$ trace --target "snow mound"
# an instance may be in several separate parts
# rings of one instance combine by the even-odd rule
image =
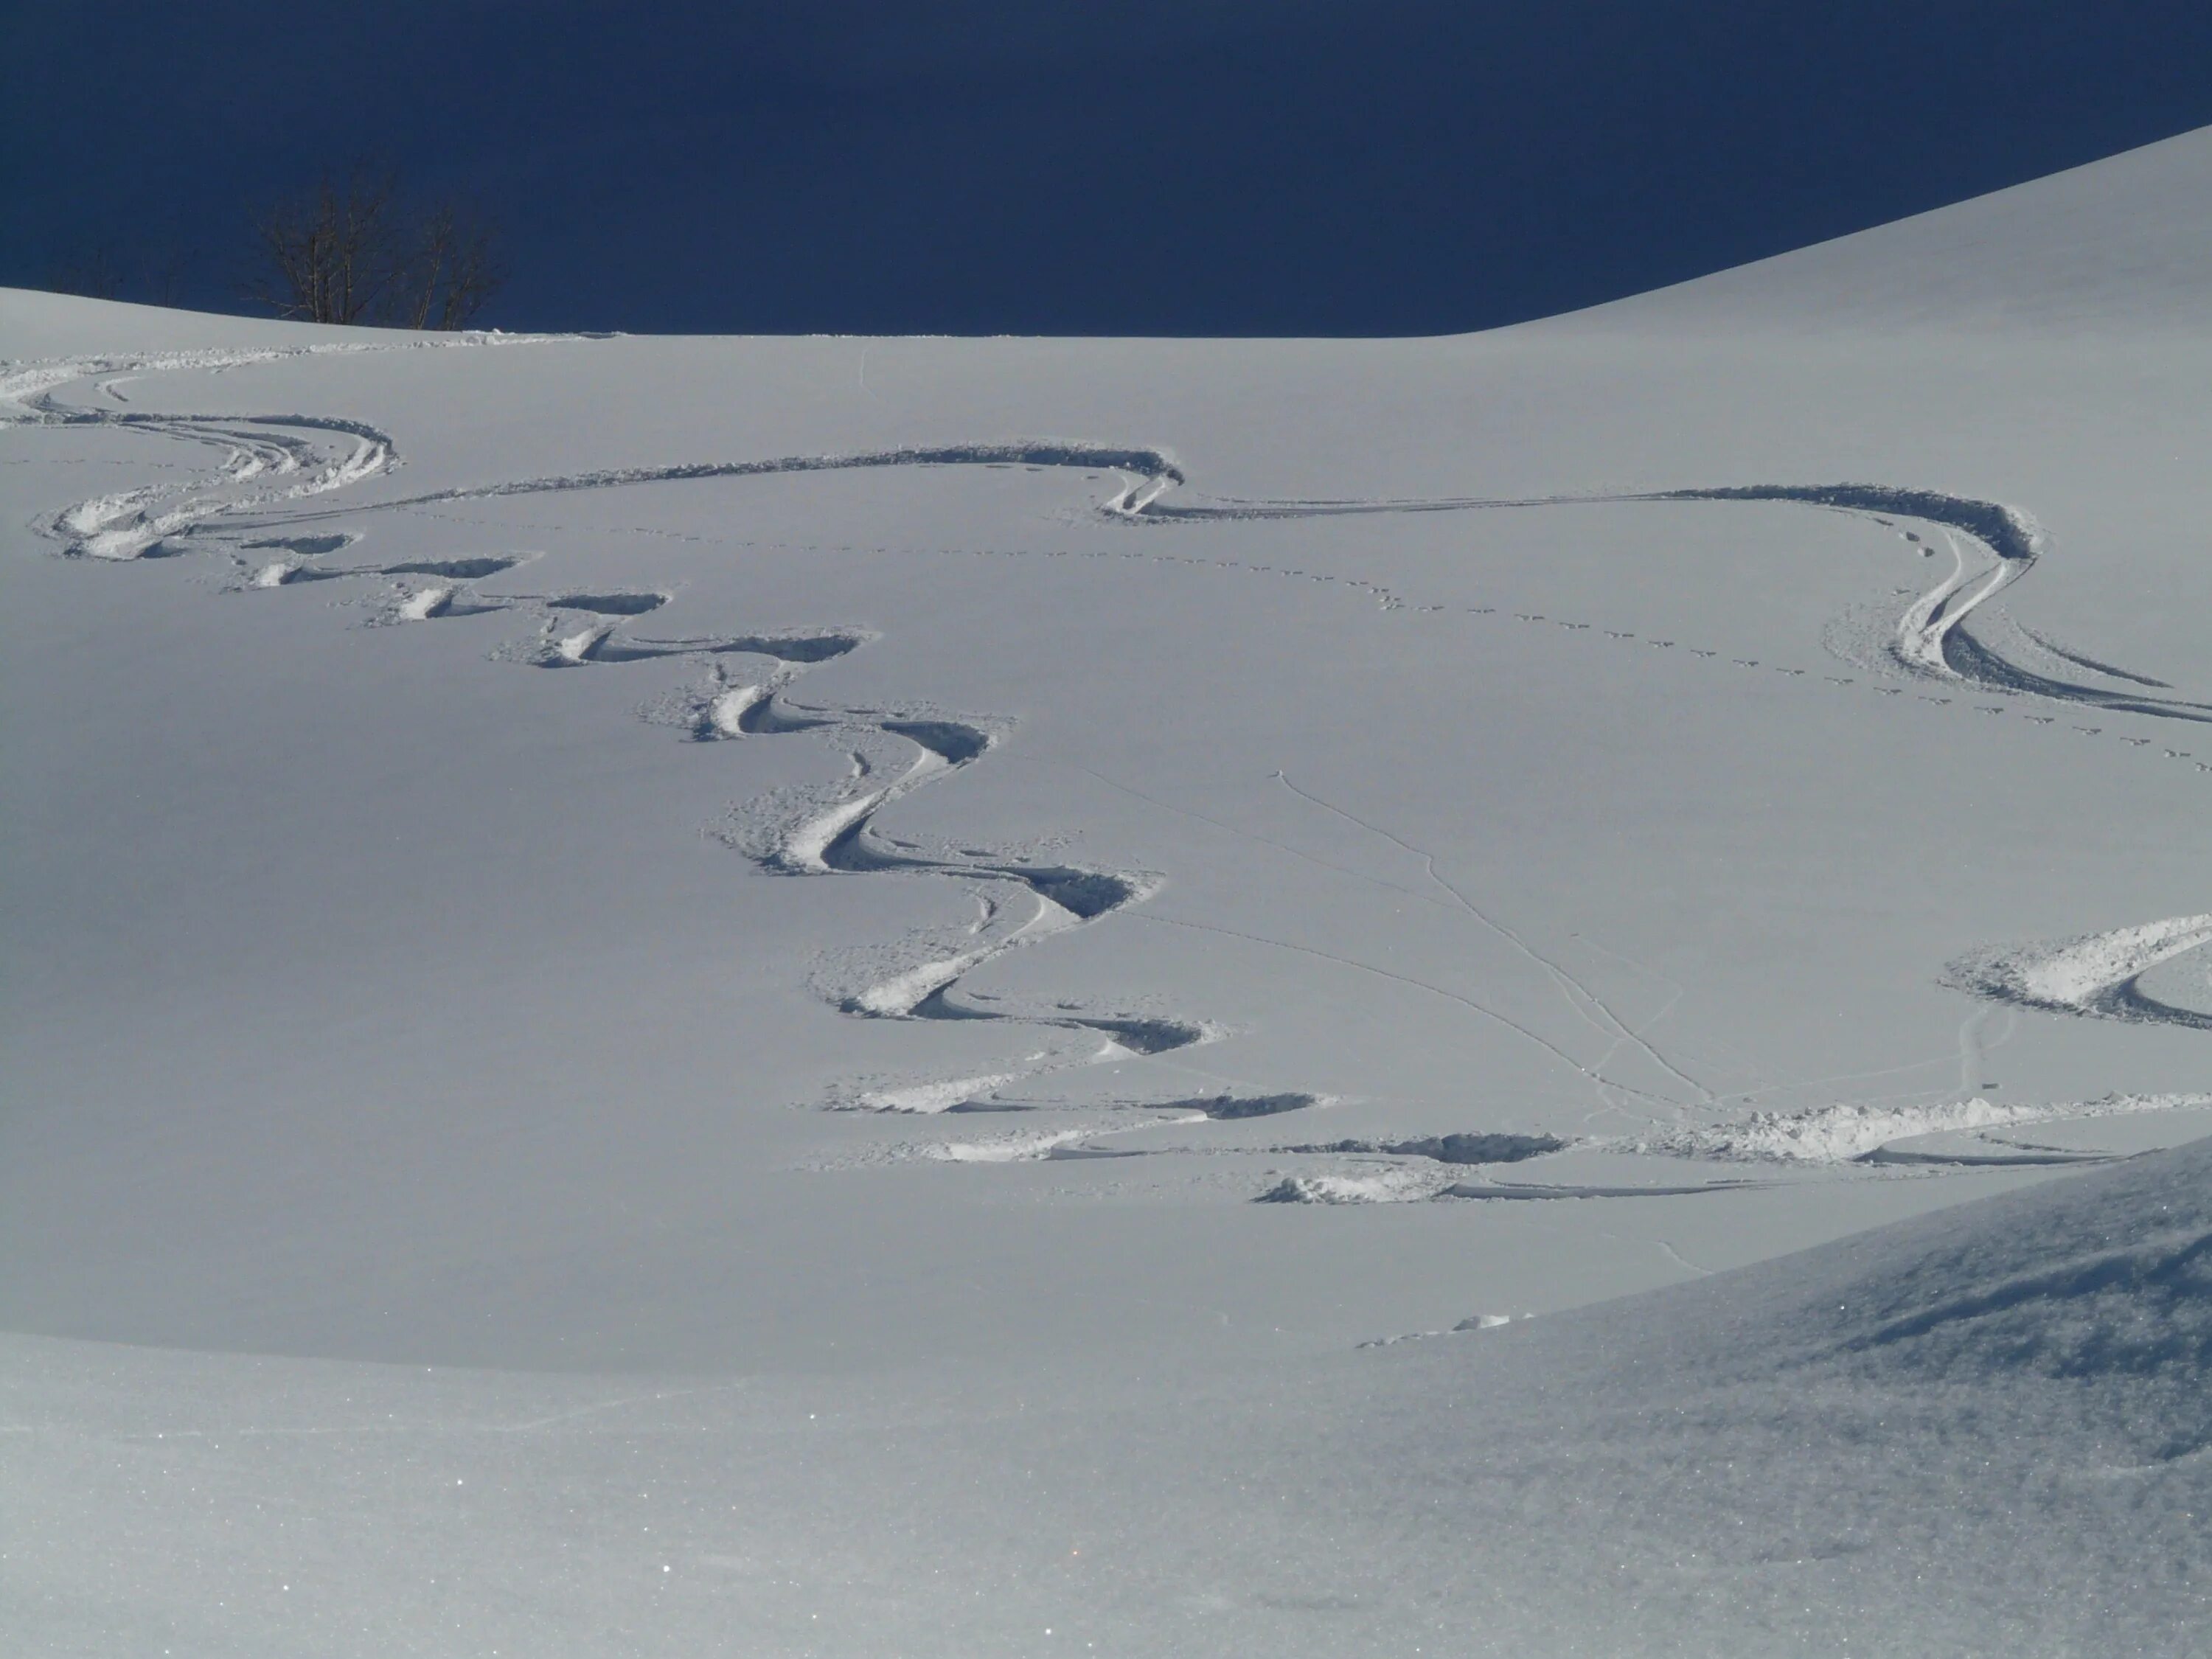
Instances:
[[[2212,1027],[2212,1015],[2156,1001],[2140,990],[2137,981],[2154,968],[2212,944],[2212,913],[2179,916],[2058,941],[2000,948],[1970,956],[1949,964],[1945,982],[1977,994],[2032,1008],[2116,1019],[2170,1023],[2201,1028]]]
[[[1911,1251],[1886,1255],[1838,1306],[1838,1351],[1863,1368],[1924,1378],[2049,1377],[2090,1382],[2106,1377],[2158,1379],[2182,1385],[2173,1398],[2195,1402],[2186,1421],[2169,1420],[2166,1429],[2193,1451],[2212,1439],[2212,1404],[2202,1387],[2212,1371],[2212,1141],[2203,1141],[2058,1185],[1940,1217]]]
[[[1255,1201],[1271,1203],[1343,1205],[1419,1201],[1434,1196],[1443,1183],[1435,1174],[1417,1169],[1391,1167],[1355,1175],[1322,1175],[1287,1176],[1260,1194]]]
[[[1680,1157],[1737,1161],[1834,1164],[1863,1159],[1894,1140],[1947,1131],[2114,1116],[2183,1109],[2212,1103],[2212,1097],[2195,1093],[2113,1097],[2093,1102],[2057,1103],[1996,1103],[1978,1095],[1963,1102],[1903,1107],[1843,1103],[1796,1113],[1759,1112],[1735,1125],[1680,1127],[1623,1144],[1630,1150]]]
[[[1341,1504],[1342,1470],[1362,1470],[1359,1504],[1385,1517],[1421,1513],[1425,1536],[1374,1547],[1369,1570],[1464,1574],[1494,1591],[1476,1652],[1557,1651],[1560,1598],[1577,1595],[1573,1650],[1676,1655],[1827,1653],[1848,1630],[1850,1651],[1898,1655],[2197,1652],[2203,1595],[2200,1551],[2212,1434],[2212,1139],[2037,1184],[1687,1285],[1486,1332],[1481,1342],[1400,1340],[1355,1354],[1364,1380],[1300,1402],[1279,1431],[1328,1434],[1328,1451],[1282,1502]]]
[[[1607,1340],[1647,1351],[1652,1377],[1673,1370],[1671,1387],[1712,1389],[1739,1401],[1792,1374],[1808,1392],[1831,1387],[1893,1396],[1920,1419],[1940,1419],[1993,1447],[2006,1409],[2039,1415],[2052,1431],[2110,1437],[2154,1459],[2181,1457],[2212,1442],[2212,1139],[2203,1139],[1930,1214],[1614,1308]],[[1595,1322],[1595,1309],[1563,1320],[1570,1327]],[[1768,1401],[1757,1413],[1789,1410]]]

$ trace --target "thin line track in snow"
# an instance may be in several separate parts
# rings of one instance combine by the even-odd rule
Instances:
[[[1577,1015],[1602,1036],[1633,1045],[1663,1071],[1695,1092],[1702,1103],[1711,1105],[1715,1096],[1704,1084],[1685,1073],[1639,1033],[1631,1029],[1601,997],[1564,966],[1533,947],[1519,932],[1491,916],[1437,870],[1435,856],[1391,832],[1302,788],[1279,769],[1274,776],[1290,793],[1421,860],[1426,878],[1449,895],[1459,908],[1550,977]],[[1602,1024],[1589,1012],[1593,1007],[1603,1017]]]
[[[1414,988],[1455,1004],[1521,1036],[1593,1083],[1670,1109],[1679,1109],[1680,1102],[1604,1076],[1532,1029],[1468,996],[1413,976],[1298,943],[1207,923],[1147,913],[1138,916],[1140,921],[1229,937],[1309,957]]]

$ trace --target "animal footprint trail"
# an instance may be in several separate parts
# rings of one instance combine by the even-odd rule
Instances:
[[[633,467],[503,481],[432,491],[378,503],[379,509],[412,508],[453,502],[712,480],[890,468],[966,466],[997,468],[1019,463],[1033,470],[1071,468],[1085,473],[1112,472],[1119,485],[1097,508],[1103,514],[1124,518],[1145,515],[1162,492],[1185,481],[1182,470],[1164,450],[1048,440],[1017,440],[1006,441],[915,447],[849,453]]]
[[[1922,677],[2163,718],[2212,721],[2212,704],[2150,694],[2163,684],[2031,636],[2045,658],[2125,683],[2117,690],[2036,666],[2029,651],[2006,648],[1968,628],[1969,618],[2027,573],[2048,549],[2048,537],[2031,514],[2002,503],[1927,489],[1863,483],[1731,485],[1627,493],[1513,497],[1457,496],[1423,500],[1236,500],[1175,501],[1167,497],[1188,479],[1167,450],[1046,441],[1018,441],[629,470],[518,481],[410,498],[392,506],[643,483],[889,466],[1010,465],[1114,472],[1120,483],[1094,509],[1109,520],[1158,525],[1399,514],[1559,507],[1586,504],[1741,501],[1790,503],[1856,514],[1892,526],[1903,518],[1929,526],[1952,555],[1953,568],[1935,587],[1912,599],[1894,621],[1885,654],[1893,665]],[[1255,573],[1333,581],[1327,574],[1239,562]],[[1374,584],[1354,582],[1389,610],[1404,608],[1403,599]],[[1930,557],[1936,550],[1916,530],[1899,532]],[[1552,619],[1522,612],[1524,623]],[[1674,641],[1646,641],[1663,650]]]

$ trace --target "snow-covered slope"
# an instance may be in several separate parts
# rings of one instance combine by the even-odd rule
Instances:
[[[2212,230],[2199,206],[2212,192],[2212,150],[2195,133],[1969,202],[1625,302],[1619,312],[1635,325],[1740,329],[1748,325],[1832,331],[1840,329],[2033,330],[2046,335],[2167,331],[2201,333],[2212,324],[2212,299],[2201,276],[2212,255]]]
[[[1669,1291],[1530,1322],[1484,1320],[1298,1364],[1204,1364],[1159,1352],[1046,1367],[939,1366],[900,1376],[573,1378],[123,1350],[9,1337],[10,1624],[30,1651],[738,1653],[1120,1653],[2191,1654],[2200,1652],[2208,1587],[2202,1517],[2212,1494],[2205,1383],[2212,1143],[2202,1142]]]
[[[255,1651],[1030,1652],[1060,1607],[1102,1650],[1402,1651],[1482,1620],[1561,1650],[1818,1650],[1826,1618],[1903,1585],[1898,1538],[1950,1539],[1975,1577],[1870,1635],[1869,1650],[1965,1652],[2002,1612],[2012,1650],[2077,1651],[2083,1630],[2024,1598],[2136,1550],[2164,1550],[2124,1608],[2137,1650],[2179,1652],[2203,1561],[2150,1499],[2050,1495],[2043,1451],[1972,1484],[2008,1431],[1962,1402],[1962,1366],[2069,1446],[2187,1439],[2191,1268],[2081,1268],[2097,1215],[2202,1186],[2195,1152],[2050,1188],[2052,1174],[2212,1132],[2203,815],[2212,801],[2203,280],[2185,236],[2212,141],[2201,133],[2012,193],[1583,316],[1464,339],[1344,343],[408,337],[0,295],[8,522],[5,964],[11,1090],[0,1128],[0,1295],[18,1477],[39,1540],[0,1614],[57,1652]],[[1726,1463],[1731,1423],[1756,1442],[1761,1504],[1856,1506],[1804,1549],[1660,1582],[1656,1540],[1796,1526],[1711,1475],[1619,1498],[1629,1471]],[[2176,1334],[2152,1383],[2118,1364],[2041,1382],[2078,1318]],[[1881,1529],[1941,1492],[2003,1507],[2015,1531]],[[1887,1310],[1857,1346],[1814,1330],[1835,1272]],[[1604,1381],[1612,1353],[1703,1413],[1657,1426]],[[1756,1276],[1490,1330],[1753,1261]],[[1911,1428],[1856,1486],[1841,1460],[1900,1416]],[[2021,1257],[1944,1243],[2013,1212]],[[1935,1210],[1829,1257],[1774,1257]],[[1471,1340],[1356,1346],[1471,1322]],[[1853,1428],[1805,1426],[1832,1388]],[[2066,1554],[2091,1517],[2118,1541]]]

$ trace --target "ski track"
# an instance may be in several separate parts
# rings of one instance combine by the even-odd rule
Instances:
[[[249,586],[268,588],[343,577],[423,578],[397,582],[374,620],[398,623],[520,608],[541,616],[539,636],[501,653],[542,668],[571,668],[678,657],[767,656],[780,664],[766,682],[733,678],[717,665],[713,690],[688,723],[701,741],[822,731],[852,745],[848,787],[772,826],[767,846],[748,847],[763,869],[788,876],[908,875],[955,878],[983,899],[985,919],[966,946],[905,966],[835,1000],[842,1012],[865,1018],[1008,1023],[1066,1032],[1087,1040],[1086,1053],[1037,1054],[1016,1069],[974,1079],[905,1084],[855,1091],[836,1103],[892,1112],[937,1112],[988,1098],[1000,1086],[1066,1066],[1168,1054],[1213,1035],[1203,1023],[1152,1013],[1007,1011],[959,996],[961,980],[1005,952],[1095,923],[1146,898],[1158,884],[1151,876],[978,854],[927,854],[880,837],[874,820],[902,798],[976,763],[1000,739],[1003,724],[947,718],[929,712],[799,708],[783,695],[799,672],[857,649],[873,636],[863,629],[816,629],[702,638],[659,639],[626,635],[622,623],[660,608],[672,596],[655,590],[483,596],[468,585],[521,562],[505,557],[343,567],[319,562],[352,538],[297,534],[220,540],[226,524],[289,531],[324,515],[292,510],[291,503],[368,481],[398,464],[392,436],[360,422],[307,416],[176,416],[59,404],[59,387],[118,368],[230,368],[300,353],[241,353],[86,360],[0,374],[0,404],[21,410],[14,424],[123,426],[219,450],[216,478],[96,497],[70,507],[43,526],[76,556],[121,562],[181,551],[188,537],[233,553]],[[1172,467],[1157,454],[1082,445],[946,447],[853,456],[603,472],[408,497],[380,507],[700,478],[897,465],[1033,464],[1154,472]],[[1116,502],[1142,502],[1150,483],[1129,484]],[[282,551],[280,559],[246,560],[246,549]],[[904,755],[896,772],[880,752],[887,746]]]
[[[1955,960],[1946,970],[1945,983],[1996,1002],[2026,1008],[2142,1023],[2159,1023],[2212,1031],[2212,1012],[2175,1005],[2150,995],[2141,988],[2140,979],[2153,969],[2212,945],[2212,914],[2181,916],[2067,939],[1984,950]]]
[[[1586,1148],[1721,1162],[1810,1166],[1903,1163],[1989,1163],[2001,1160],[1969,1155],[1900,1154],[1893,1144],[1945,1132],[1976,1132],[2016,1126],[2152,1114],[2212,1105],[2212,1095],[2112,1096],[2097,1101],[2039,1103],[1996,1103],[1980,1096],[1946,1103],[1895,1106],[1848,1102],[1795,1113],[1759,1111],[1732,1125],[1677,1127],[1650,1137],[1590,1140]]]
[[[204,538],[236,560],[249,586],[378,576],[395,583],[376,620],[404,623],[515,609],[541,617],[539,637],[501,653],[541,667],[567,668],[679,657],[710,664],[708,690],[678,697],[680,720],[699,742],[824,732],[849,746],[847,784],[799,804],[777,803],[727,836],[768,872],[797,877],[919,875],[961,883],[981,912],[964,942],[897,967],[835,998],[842,1012],[877,1019],[1006,1022],[1069,1033],[1097,1044],[1087,1056],[1047,1051],[1006,1072],[865,1089],[833,1103],[906,1113],[1035,1109],[1000,1092],[1023,1079],[1073,1064],[1168,1054],[1213,1035],[1202,1023],[1152,1015],[1006,1010],[959,994],[963,979],[1007,951],[1095,923],[1144,902],[1157,878],[966,850],[929,853],[882,835],[876,820],[904,797],[974,766],[1005,736],[1004,722],[796,704],[785,693],[798,675],[866,644],[867,629],[828,628],[702,638],[633,637],[623,624],[668,602],[666,592],[479,595],[471,584],[522,564],[526,555],[348,568],[324,562],[355,535],[299,533],[299,526],[338,516],[534,495],[813,471],[941,465],[1067,467],[1115,474],[1118,484],[1095,509],[1109,520],[1152,525],[1551,507],[1594,503],[1778,501],[1926,526],[1950,555],[1950,570],[1897,611],[1879,665],[1925,681],[2181,721],[2212,722],[2212,705],[2169,696],[2164,682],[2090,658],[2005,619],[1979,635],[1968,623],[2047,550],[2043,528],[2018,507],[1941,492],[1863,484],[1749,484],[1629,493],[1382,500],[1166,501],[1187,477],[1167,450],[1046,441],[906,447],[842,454],[619,469],[514,480],[325,509],[315,500],[391,473],[401,462],[391,435],[362,422],[305,414],[161,415],[135,409],[118,387],[165,370],[223,371],[291,358],[580,337],[468,336],[452,339],[79,358],[49,363],[0,363],[0,427],[112,425],[221,452],[212,472],[82,500],[40,526],[71,556],[121,562],[184,551]],[[2016,1006],[2212,1030],[2212,1015],[2151,999],[2136,982],[2152,966],[2212,942],[2212,915],[1960,959],[1946,982]],[[1582,978],[1475,904],[1421,848],[1278,775],[1286,790],[1421,860],[1424,880],[1547,976],[1607,1053],[1589,1066],[1536,1033],[1512,1027],[1606,1091],[1652,1100],[1601,1072],[1627,1047],[1711,1107],[1720,1099],[1623,1020]],[[1923,1107],[1904,1115],[1840,1105],[1816,1121],[1757,1114],[1748,1124],[1632,1144],[1650,1152],[1825,1161],[1875,1157],[1887,1142],[1941,1127]],[[1455,1182],[1388,1172],[1375,1176],[1292,1177],[1261,1195],[1273,1201],[1366,1202],[1426,1198],[1650,1197],[1723,1189],[1746,1182],[1633,1188]],[[1182,563],[1336,584],[1364,592],[1385,611],[1424,611],[1381,583],[1242,561],[1151,555]],[[2038,1109],[1994,1109],[1978,1098],[1958,1107],[1960,1125],[2039,1121]],[[1038,1155],[1085,1155],[1071,1131],[1018,1138]],[[1192,1121],[1310,1106],[1316,1097],[1276,1095],[1248,1110],[1198,1110]],[[732,673],[720,659],[741,654],[775,662],[765,678]],[[62,387],[94,380],[106,404],[64,405]],[[1589,623],[1514,611],[1512,621],[1588,635]],[[1663,651],[1679,643],[1607,628],[1606,640]],[[1001,1162],[981,1146],[936,1156]],[[1902,531],[1929,557],[1936,549],[1917,530]],[[1155,1110],[1196,1103],[1127,1101]]]
[[[1053,442],[951,447],[585,474],[451,490],[381,504],[428,513],[458,501],[593,487],[892,465],[1064,465],[1102,470],[1143,463],[1157,471],[1127,473],[1096,513],[1107,520],[1140,525],[1413,513],[1561,507],[1596,503],[1789,502],[1863,517],[1893,531],[1899,518],[1913,518],[1942,538],[1954,565],[1932,590],[1897,589],[1900,605],[1875,649],[1872,667],[1952,688],[2197,723],[2212,722],[2212,703],[2144,695],[2164,683],[2075,652],[2021,626],[1987,602],[2025,576],[2046,548],[2047,538],[2031,515],[2011,507],[1929,491],[1856,484],[1731,486],[1668,491],[1368,502],[1290,501],[1167,505],[1158,493],[1184,481],[1182,471],[1163,453]],[[1368,598],[1384,611],[1499,616],[1496,607],[1416,603],[1383,583],[1251,561],[1134,550],[1121,556],[1196,568],[1328,584]],[[789,546],[811,551],[894,550],[969,556],[1103,557],[1106,554],[980,548],[883,550],[714,537],[641,528],[623,532],[746,547]],[[1717,662],[1722,653],[1697,645],[1530,612],[1505,612],[1508,620]],[[1892,698],[1905,696],[1905,689],[1823,673],[1823,684]],[[1798,679],[1809,678],[1804,667],[1733,657],[1729,666]],[[2164,746],[2160,756],[2212,776],[2212,759]],[[1918,531],[1897,532],[1931,558],[1938,550]],[[1977,611],[1992,618],[1984,637],[1966,625]],[[1955,700],[1929,690],[1917,700],[1941,708]],[[1972,705],[1979,714],[2003,715],[2008,703]],[[2118,684],[2101,686],[2078,678],[2083,669]],[[2056,716],[2022,714],[2030,724],[2051,727]],[[2098,726],[2069,728],[2090,737],[2114,736]],[[2148,747],[2150,738],[2121,738],[2132,747]]]

